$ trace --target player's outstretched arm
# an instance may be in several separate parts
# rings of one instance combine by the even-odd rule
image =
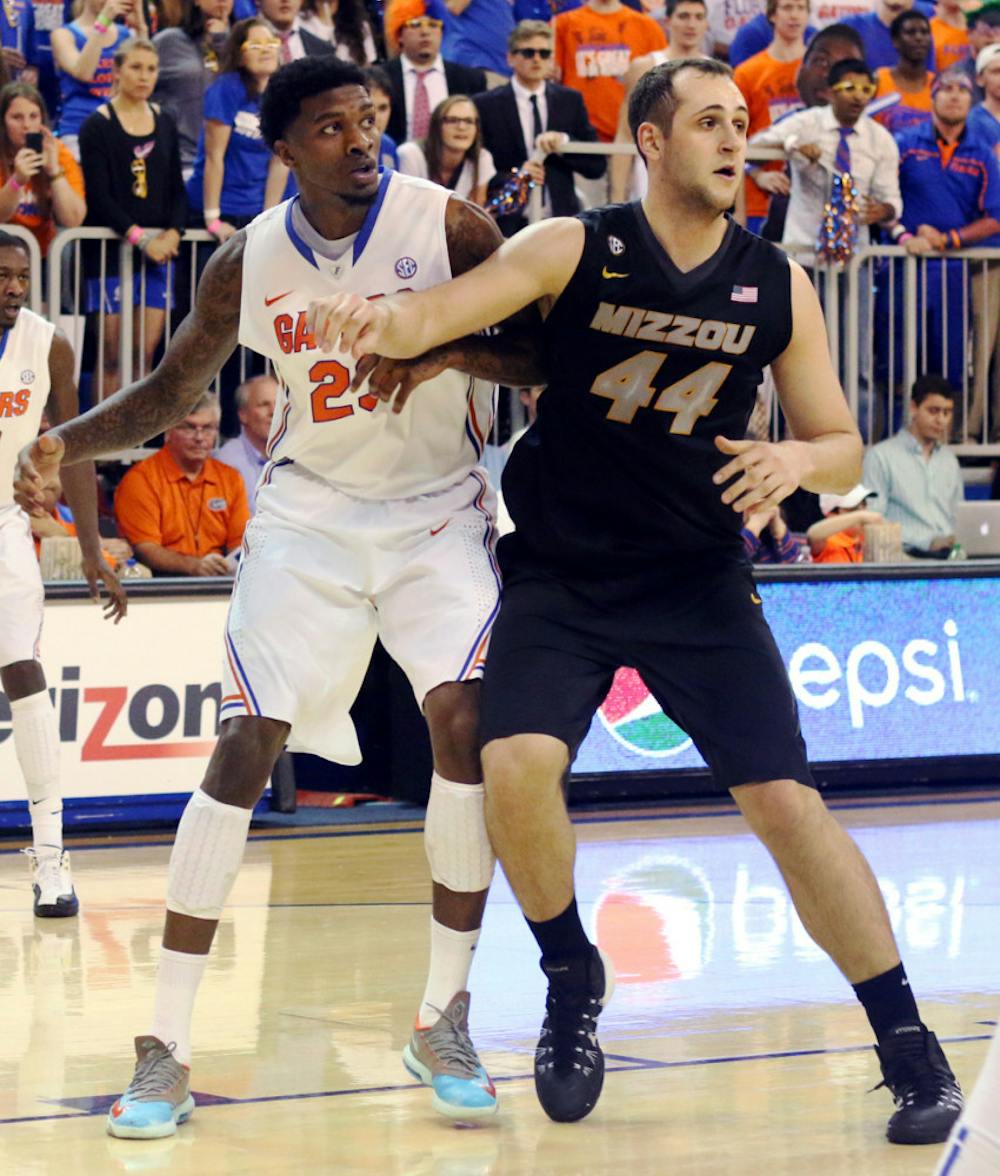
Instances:
[[[103,555],[98,527],[96,473],[92,462],[87,461],[64,469],[62,481],[66,499],[73,514],[82,554],[82,568],[92,601],[99,601],[98,581],[102,582],[108,594],[104,607],[105,617],[117,623],[127,613],[127,599],[124,589]],[[74,418],[79,410],[73,349],[63,331],[56,327],[49,353],[50,392],[46,410],[53,425],[58,426]]]
[[[15,491],[18,503],[32,514],[44,511],[45,488],[58,483],[58,466],[101,457],[144,442],[180,420],[205,391],[213,377],[234,349],[238,338],[244,233],[238,233],[213,255],[201,278],[195,308],[174,334],[161,362],[150,375],[124,388],[87,413],[61,425],[21,451],[15,473]]]
[[[716,447],[733,458],[713,476],[717,485],[727,484],[721,499],[737,511],[766,508],[778,504],[799,486],[814,492],[845,493],[860,481],[863,446],[857,427],[831,363],[823,315],[816,293],[804,269],[791,260],[792,334],[787,348],[772,364],[778,394],[794,440],[775,443],[718,437]]]
[[[393,358],[412,358],[442,344],[499,324],[539,299],[559,297],[575,271],[583,250],[584,228],[580,221],[566,217],[543,221],[520,232],[480,265],[448,282],[417,293],[399,294],[371,302],[356,294],[339,294],[316,300],[309,307],[308,326],[320,349],[351,351],[356,358],[372,353]]]

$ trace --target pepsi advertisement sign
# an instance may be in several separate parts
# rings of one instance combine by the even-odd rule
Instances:
[[[829,764],[970,756],[1000,756],[1000,578],[943,576],[914,579],[881,579],[775,580],[758,585],[766,614],[789,673],[811,762]],[[635,670],[622,668],[578,752],[574,775],[704,769],[705,763],[687,734],[666,717]]]

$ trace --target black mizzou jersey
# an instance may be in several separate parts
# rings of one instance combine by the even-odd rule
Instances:
[[[521,541],[543,562],[604,571],[609,564],[662,562],[673,553],[739,553],[741,521],[712,482],[712,474],[729,460],[714,445],[714,437],[743,438],[764,368],[786,348],[791,336],[791,289],[789,263],[782,251],[730,222],[718,252],[694,270],[682,274],[656,239],[638,202],[581,213],[587,236],[579,266],[544,323],[543,335],[551,381],[539,402],[538,420],[514,449],[503,476],[503,491]]]

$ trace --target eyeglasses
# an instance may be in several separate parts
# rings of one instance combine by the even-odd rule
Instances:
[[[478,126],[478,118],[473,117],[453,116],[443,116],[441,121],[444,125],[455,126],[463,125],[466,126]]]
[[[280,39],[271,39],[264,41],[259,40],[245,42],[242,47],[243,50],[253,52],[263,52],[280,47],[282,43]]]
[[[438,30],[443,28],[443,20],[427,17],[417,17],[404,22],[403,27],[409,29],[415,29],[419,30],[423,29]]]
[[[201,435],[210,436],[214,434],[218,431],[218,424],[204,425],[197,425],[186,422],[183,422],[173,427],[175,430],[190,436]]]
[[[553,54],[553,50],[549,48],[518,48],[511,51],[527,59],[532,59],[538,57],[543,60],[549,60]]]
[[[851,82],[840,82],[832,86],[831,89],[849,96],[857,95],[863,98],[871,98],[875,93],[877,88],[875,84],[870,82],[861,83]]]

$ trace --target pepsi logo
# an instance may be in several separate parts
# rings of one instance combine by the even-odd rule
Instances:
[[[396,275],[402,279],[410,279],[416,274],[418,266],[415,260],[407,255],[397,260],[394,267]]]
[[[608,732],[619,744],[641,755],[651,757],[671,757],[679,754],[693,745],[690,737],[665,715],[637,671],[631,668],[620,668],[615,675],[610,691],[598,711],[600,721]]]

